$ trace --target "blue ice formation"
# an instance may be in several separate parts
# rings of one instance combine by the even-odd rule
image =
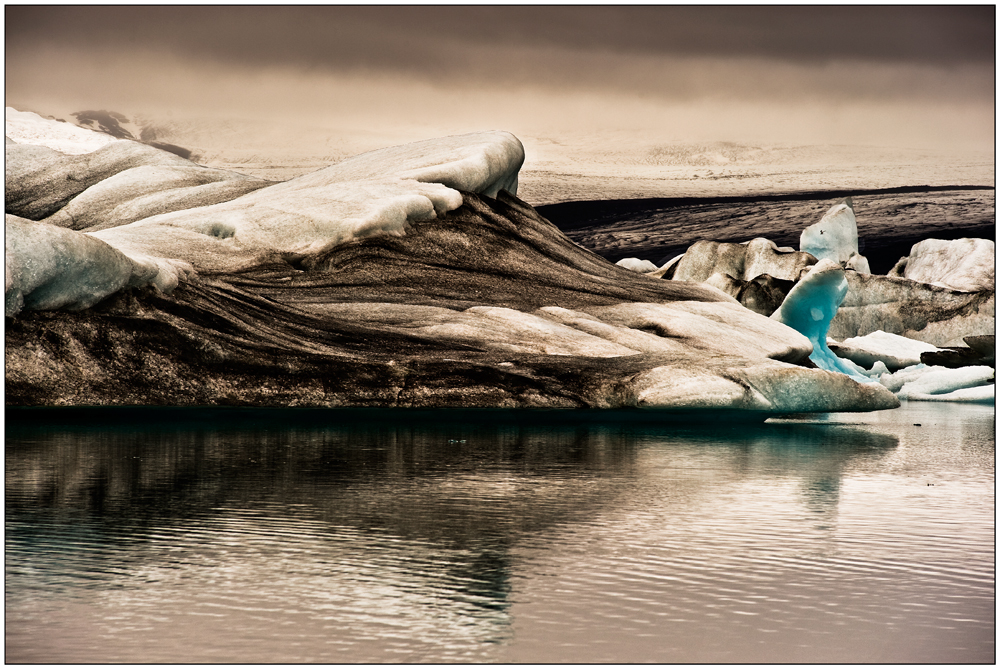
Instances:
[[[791,327],[807,337],[813,345],[813,352],[809,357],[820,369],[847,374],[856,380],[867,383],[872,381],[859,366],[834,354],[827,344],[827,333],[831,322],[848,291],[848,286],[844,270],[837,262],[829,259],[822,259],[794,286],[778,309],[771,318]]]

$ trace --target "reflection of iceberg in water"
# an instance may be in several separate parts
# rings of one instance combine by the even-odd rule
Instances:
[[[507,547],[512,538],[558,522],[571,522],[603,502],[602,486],[550,474],[572,467],[579,478],[589,470],[607,473],[627,466],[631,450],[618,437],[571,428],[557,433],[499,425],[484,429],[462,422],[442,429],[378,423],[329,428],[255,429],[197,428],[168,422],[113,430],[12,428],[7,456],[8,545],[15,563],[10,573],[15,591],[54,590],[71,594],[92,606],[110,630],[159,625],[156,616],[173,619],[162,647],[181,639],[232,638],[235,623],[241,639],[274,638],[269,626],[276,620],[293,620],[304,637],[325,638],[327,662],[341,657],[419,661],[420,657],[486,659],[490,647],[509,638],[511,567]],[[289,656],[267,650],[235,656],[277,662]],[[78,515],[77,522],[62,522],[65,514]]]
[[[14,609],[27,605],[23,593],[42,590],[71,596],[89,621],[119,649],[142,650],[146,659],[174,660],[182,647],[187,661],[250,659],[257,661],[495,661],[514,640],[516,603],[525,578],[524,550],[554,537],[587,535],[601,522],[638,503],[642,516],[722,528],[733,540],[748,527],[729,516],[732,496],[749,487],[767,493],[777,482],[780,518],[801,517],[801,505],[828,516],[836,513],[836,482],[860,460],[882,458],[896,446],[895,438],[845,426],[767,425],[699,429],[626,422],[574,424],[566,420],[518,426],[508,413],[445,412],[432,422],[408,422],[397,412],[380,412],[372,419],[327,424],[344,413],[234,412],[232,419],[184,422],[185,412],[168,410],[143,424],[117,420],[85,426],[8,425],[7,480],[8,593]],[[623,547],[651,538],[619,526]],[[798,505],[788,494],[790,485],[802,487]],[[128,630],[153,630],[140,643]],[[750,527],[751,543],[761,541],[760,528]],[[300,654],[288,644],[293,640],[311,649]],[[663,478],[664,465],[684,476]],[[699,546],[678,547],[680,558]],[[816,481],[832,487],[812,491]]]
[[[858,462],[881,459],[899,444],[896,436],[871,432],[845,426],[816,424],[810,425],[794,425],[772,424],[768,435],[753,442],[755,458],[755,470],[764,469],[786,476],[793,476],[799,480],[801,500],[807,509],[820,516],[819,521],[829,528],[835,522],[840,496],[841,481],[846,471],[858,466]]]

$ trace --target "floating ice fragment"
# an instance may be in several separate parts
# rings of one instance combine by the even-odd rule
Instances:
[[[935,352],[939,350],[935,345],[878,330],[865,336],[849,338],[830,348],[840,357],[849,359],[865,368],[870,368],[879,360],[890,370],[897,370],[920,363],[920,355],[925,352]]]
[[[884,375],[879,379],[880,383],[895,393],[902,399],[913,399],[915,395],[939,395],[966,388],[972,388],[988,384],[995,378],[995,370],[987,366],[973,366],[954,369],[935,366],[929,367],[921,364],[912,366],[891,374]]]
[[[648,260],[633,258],[625,258],[620,260],[615,264],[624,268],[640,273],[654,272],[658,269],[655,264]]]
[[[913,401],[924,401],[957,402],[992,404],[995,402],[995,384],[990,384],[976,387],[965,388],[942,394],[927,394],[911,392],[905,397],[900,394],[900,399],[907,399]]]

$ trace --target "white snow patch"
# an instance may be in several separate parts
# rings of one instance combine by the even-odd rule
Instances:
[[[5,135],[16,143],[43,146],[67,154],[75,155],[89,153],[109,143],[121,141],[109,135],[79,127],[70,123],[44,118],[35,113],[20,111],[10,107],[5,107]]]
[[[463,205],[460,189],[493,197],[502,189],[516,193],[518,172],[525,155],[518,139],[507,132],[487,132],[425,141],[371,152],[287,182],[265,188],[224,203],[159,215],[93,234],[123,251],[182,258],[204,269],[235,269],[269,253],[318,254],[351,240],[381,234],[403,234],[410,223],[436,218]]]

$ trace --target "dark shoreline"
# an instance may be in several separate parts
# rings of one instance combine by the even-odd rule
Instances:
[[[881,189],[805,191],[785,194],[578,201],[536,206],[536,210],[577,243],[613,262],[630,256],[649,260],[658,265],[685,251],[691,244],[703,240],[737,243],[763,236],[781,246],[798,247],[801,230],[818,221],[829,207],[848,196],[853,198],[858,225],[860,252],[868,258],[873,273],[884,274],[902,257],[908,255],[913,244],[926,238],[953,239],[968,237],[995,240],[995,188],[991,186],[911,186]]]

